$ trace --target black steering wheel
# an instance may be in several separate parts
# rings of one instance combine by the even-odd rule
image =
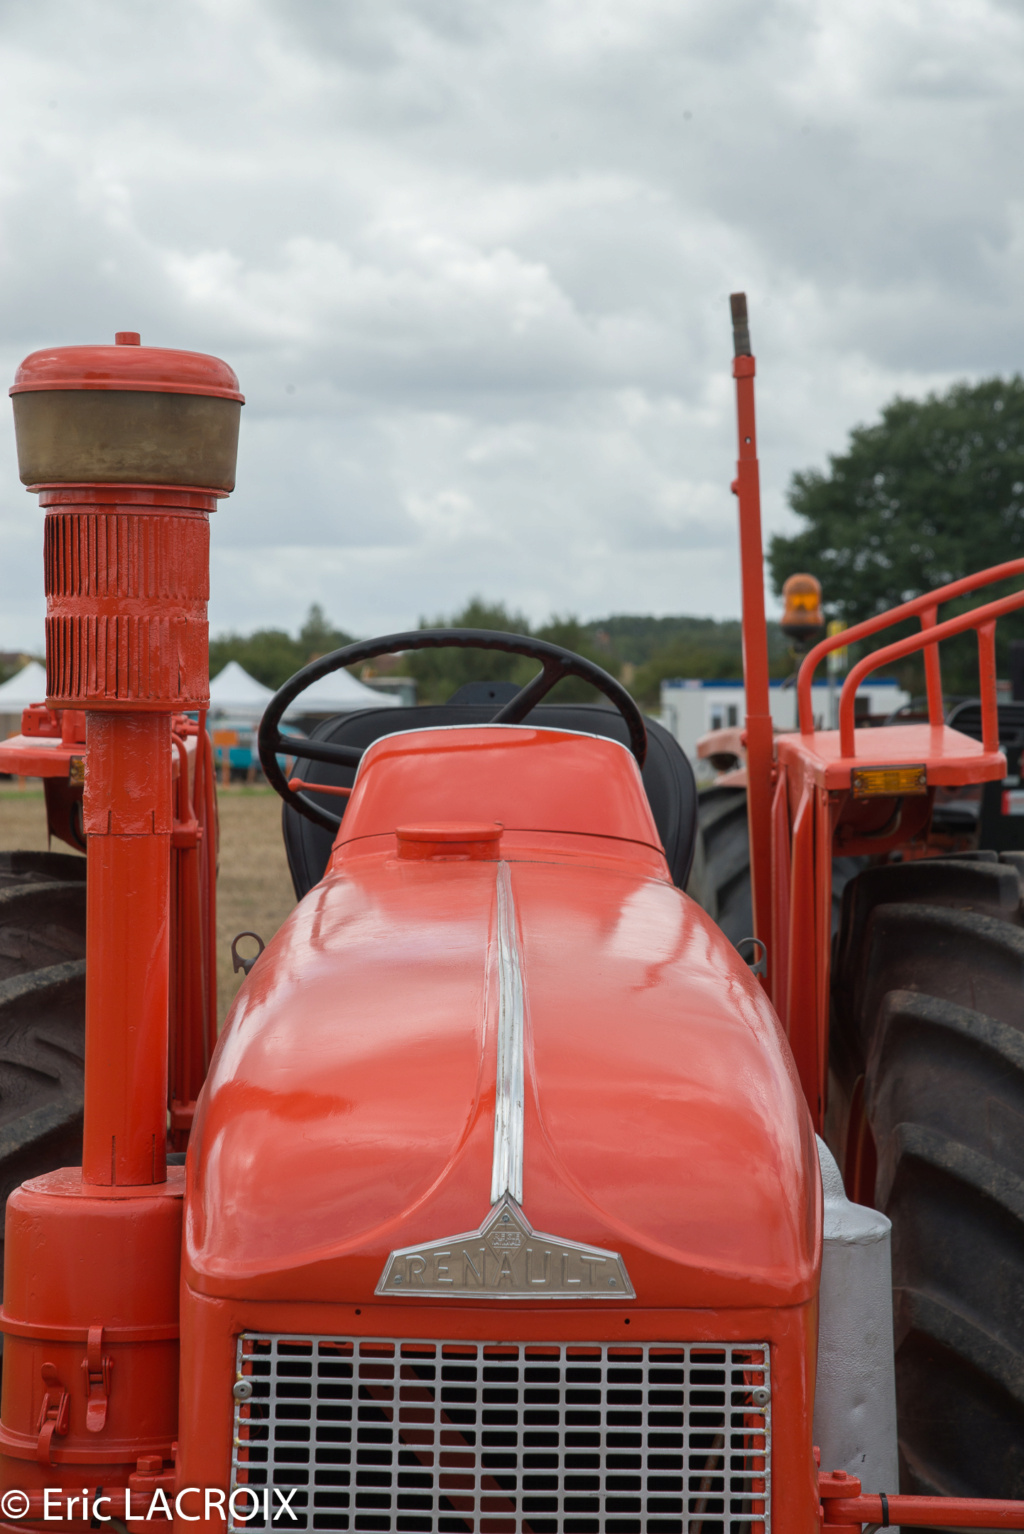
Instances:
[[[310,821],[332,832],[340,826],[342,817],[320,808],[305,794],[292,791],[278,763],[278,754],[347,766],[358,766],[364,753],[362,749],[282,735],[279,726],[284,711],[309,685],[338,670],[391,653],[449,647],[495,650],[540,661],[543,669],[494,715],[493,723],[519,724],[561,679],[576,675],[602,692],[617,708],[628,726],[630,749],[642,769],[647,753],[647,732],[641,712],[628,691],[601,667],[559,646],[535,638],[489,630],[445,628],[418,630],[355,643],[319,658],[296,673],[275,694],[262,717],[258,737],[259,757],[265,777],[281,797]]]

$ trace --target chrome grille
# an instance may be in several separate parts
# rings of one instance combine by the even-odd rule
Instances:
[[[770,1534],[770,1376],[767,1344],[513,1344],[244,1334],[239,1340],[238,1373],[252,1383],[252,1396],[236,1406],[232,1486],[253,1489],[236,1500],[242,1516],[253,1505],[252,1521],[231,1520],[231,1528],[495,1534]],[[287,1497],[298,1521],[274,1513],[276,1488]]]

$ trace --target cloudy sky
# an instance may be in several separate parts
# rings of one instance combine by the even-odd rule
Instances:
[[[638,612],[731,615],[737,612],[728,292],[747,289],[759,370],[760,433],[767,527],[786,526],[785,488],[793,470],[820,463],[896,392],[924,392],[957,378],[1018,370],[1024,349],[1024,8],[1009,0],[286,0],[0,0],[0,366],[8,379],[22,355],[41,345],[112,340],[115,329],[140,329],[144,342],[218,352],[235,366],[246,394],[237,492],[214,517],[213,627],[296,626],[314,599],[353,633],[385,632],[455,608],[476,592],[529,614]],[[0,648],[41,644],[41,515],[18,483],[8,411],[0,429]]]

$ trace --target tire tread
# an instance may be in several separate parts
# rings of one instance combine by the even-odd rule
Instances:
[[[878,1151],[876,1203],[893,1221],[893,1285],[902,1490],[909,1492],[1024,1498],[1024,927],[1021,923],[1022,858],[978,855],[872,867],[847,884],[834,977],[833,1053],[849,1091],[854,1073],[863,1072],[865,1109]]]

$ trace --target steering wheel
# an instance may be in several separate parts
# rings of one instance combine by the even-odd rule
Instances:
[[[631,751],[642,769],[646,757],[647,733],[642,714],[628,691],[601,667],[560,646],[530,637],[489,630],[443,628],[412,631],[354,643],[315,660],[295,674],[275,694],[264,713],[258,733],[258,750],[263,773],[282,799],[315,824],[333,832],[341,825],[341,816],[320,808],[305,794],[292,791],[278,763],[278,754],[347,766],[358,766],[365,750],[281,734],[279,726],[284,712],[308,686],[336,671],[391,653],[450,647],[493,650],[541,661],[541,671],[495,714],[492,723],[519,724],[561,679],[575,675],[598,689],[615,705],[627,724]]]

